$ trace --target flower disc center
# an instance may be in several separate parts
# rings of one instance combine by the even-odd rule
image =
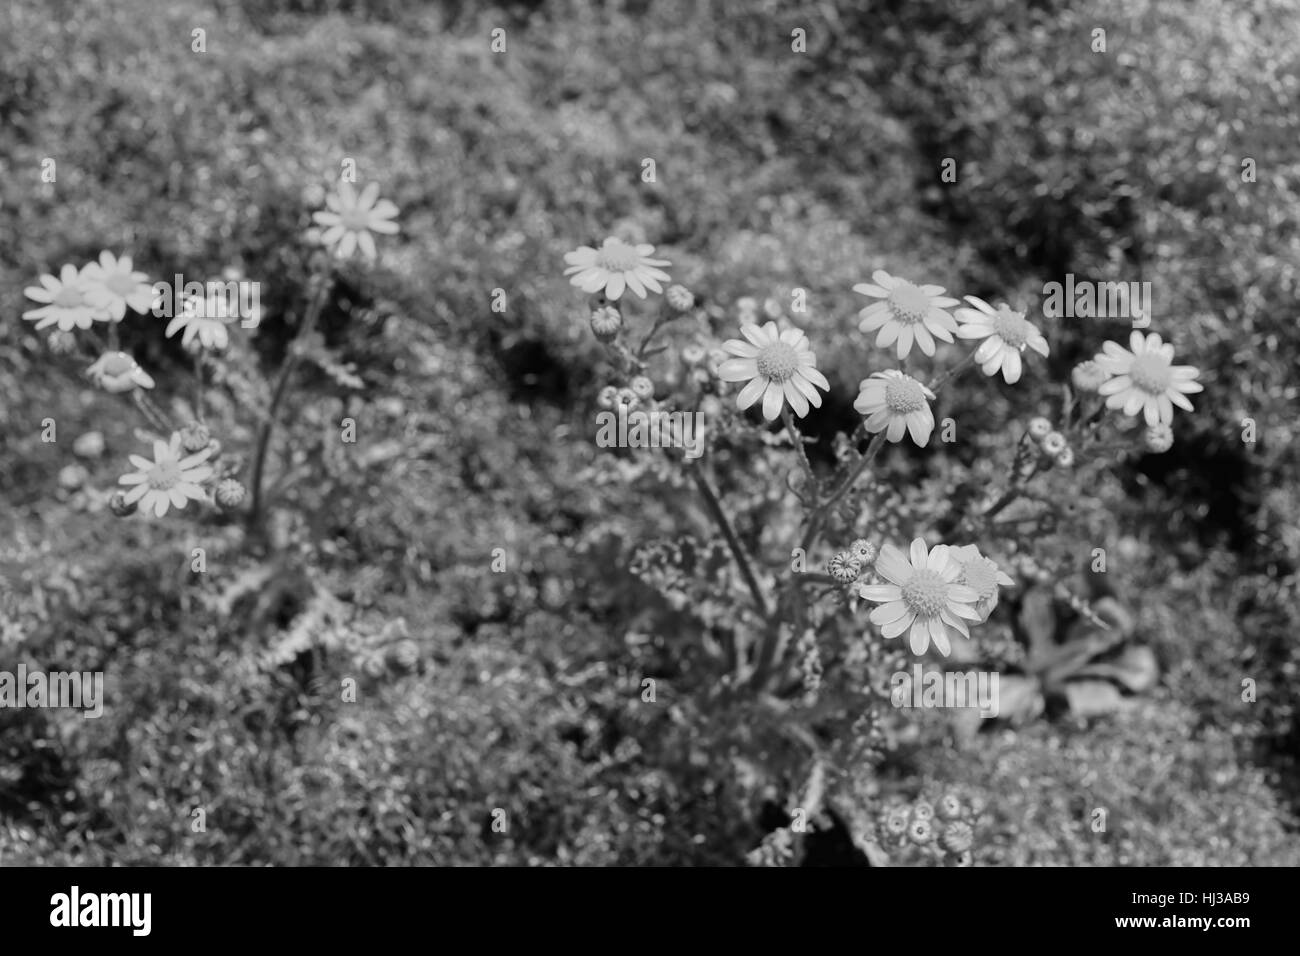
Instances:
[[[75,286],[66,286],[57,293],[52,300],[52,304],[61,308],[75,308],[85,304],[85,296],[83,290]]]
[[[921,321],[930,309],[930,299],[915,285],[901,281],[889,294],[888,301],[892,314],[896,320],[911,324]]]
[[[369,224],[369,210],[364,210],[360,208],[354,208],[347,211],[341,215],[340,219],[345,228],[351,231],[357,232],[366,230]]]
[[[885,387],[885,403],[891,412],[905,414],[921,410],[925,405],[925,397],[918,383],[910,379],[891,380]]]
[[[996,576],[997,568],[994,562],[986,558],[981,558],[964,564],[960,582],[976,591],[982,599],[989,598],[996,594],[997,584]]]
[[[608,271],[617,272],[630,271],[636,267],[638,260],[635,248],[620,242],[604,244],[600,251],[600,265]]]
[[[1134,357],[1128,375],[1136,386],[1149,394],[1156,395],[1163,394],[1169,386],[1171,379],[1168,363],[1160,355],[1148,353]]]
[[[779,341],[766,346],[756,357],[756,364],[760,374],[773,381],[784,382],[793,376],[798,366],[798,360],[796,350],[788,344]]]
[[[169,491],[181,481],[181,474],[178,461],[167,460],[155,464],[148,477],[148,483],[152,488],[163,491]]]
[[[1026,347],[1032,330],[1030,324],[1025,320],[1023,312],[1015,312],[1005,305],[1001,305],[993,319],[993,325],[996,333],[1007,345],[1022,350]]]
[[[136,284],[128,274],[118,273],[109,277],[105,283],[106,287],[116,295],[124,297],[131,293],[135,290]]]
[[[927,568],[915,571],[902,589],[902,597],[907,606],[919,616],[928,618],[936,616],[947,603],[947,586],[939,574]]]

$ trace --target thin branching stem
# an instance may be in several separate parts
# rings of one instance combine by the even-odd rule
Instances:
[[[750,591],[760,615],[766,620],[770,615],[768,605],[745,551],[738,538],[722,506],[718,496],[701,469],[696,465],[687,469],[693,481],[703,498],[711,516],[721,531]]]
[[[266,417],[260,430],[253,463],[251,482],[252,501],[248,516],[248,528],[257,528],[261,526],[261,519],[264,502],[263,489],[263,480],[266,458],[279,407],[286,395],[288,382],[301,356],[296,344],[312,333],[323,309],[331,283],[325,274],[314,277],[316,289],[301,327],[289,347],[276,379]]]

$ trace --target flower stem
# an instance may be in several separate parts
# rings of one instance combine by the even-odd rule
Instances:
[[[704,500],[711,515],[721,531],[750,591],[760,615],[766,620],[769,616],[770,612],[765,598],[745,552],[721,505],[719,498],[706,477],[698,467],[689,467],[688,472]]]
[[[817,482],[805,449],[802,437],[796,428],[789,406],[782,406],[782,416],[787,432],[796,451],[815,501],[817,493]]]
[[[931,392],[937,393],[940,388],[959,373],[964,370],[966,366],[972,363],[975,355],[979,348],[973,350],[947,372],[939,376],[927,386]]]
[[[294,339],[289,345],[275,382],[266,418],[262,425],[255,450],[251,482],[252,499],[248,517],[248,527],[253,530],[262,526],[261,517],[263,506],[263,478],[266,458],[279,407],[287,392],[287,385],[301,355],[294,346],[313,331],[323,309],[330,285],[327,275],[319,274],[313,277],[316,284],[316,290],[310,303],[303,323]]]
[[[197,421],[202,423],[205,417],[204,406],[204,374],[202,352],[198,350],[195,354],[195,372],[196,378],[195,401],[195,412]]]
[[[823,524],[830,511],[851,489],[863,472],[869,467],[885,441],[885,432],[881,431],[874,436],[866,451],[856,464],[847,478],[820,506],[810,522],[801,545],[806,552],[817,542]]]
[[[149,400],[141,389],[137,388],[132,390],[131,394],[135,404],[152,426],[156,428],[165,435],[169,435],[172,429],[169,423],[153,403]]]

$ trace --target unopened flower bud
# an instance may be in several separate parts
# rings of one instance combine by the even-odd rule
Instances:
[[[1074,462],[1074,455],[1071,448],[1067,447],[1057,454],[1055,461],[1057,466],[1067,469],[1073,466]]]
[[[909,826],[907,835],[909,840],[913,843],[919,846],[927,845],[931,840],[933,836],[933,831],[931,823],[927,820],[923,819],[914,819]]]
[[[598,395],[597,400],[598,404],[604,408],[613,408],[616,403],[618,390],[617,386],[609,385],[602,388]]]
[[[50,332],[46,343],[50,350],[56,354],[68,354],[76,349],[76,337],[69,331],[57,330]]]
[[[1071,374],[1073,384],[1081,392],[1095,392],[1107,381],[1110,376],[1095,360],[1087,360],[1075,366]]]
[[[127,503],[125,493],[120,490],[114,492],[110,498],[109,503],[109,507],[112,513],[118,517],[126,517],[134,513],[137,509],[137,504],[134,502]]]
[[[1042,438],[1041,445],[1043,451],[1048,455],[1053,457],[1059,454],[1067,448],[1067,442],[1064,436],[1060,432],[1052,431]]]
[[[934,810],[932,805],[922,799],[913,805],[912,812],[912,816],[914,820],[929,821],[934,817]]]
[[[227,478],[218,483],[215,493],[215,498],[217,505],[226,511],[237,507],[245,500],[246,490],[242,483],[232,478]]]
[[[859,563],[850,552],[844,551],[832,556],[827,565],[827,571],[836,581],[842,584],[849,584],[856,580],[860,574],[861,568]]]
[[[902,836],[907,832],[909,821],[907,811],[901,807],[897,807],[890,811],[885,820],[885,831],[896,837]]]
[[[1147,449],[1154,453],[1164,453],[1172,447],[1173,441],[1172,429],[1167,425],[1159,424],[1146,429],[1144,439]]]
[[[654,393],[654,386],[652,381],[646,376],[635,376],[629,384],[631,391],[640,399],[645,400],[651,398]]]
[[[948,793],[940,800],[937,808],[937,812],[940,817],[945,820],[953,820],[960,817],[963,810],[962,803],[955,793]]]
[[[680,284],[674,284],[667,289],[665,296],[670,306],[680,312],[686,312],[694,306],[695,296],[690,291]]]
[[[946,824],[940,842],[944,849],[953,854],[959,854],[969,850],[973,844],[973,831],[969,824],[959,820],[954,820]]]
[[[617,337],[622,325],[622,317],[618,309],[612,306],[605,306],[595,309],[591,314],[591,329],[598,339],[604,342],[611,342]]]
[[[199,452],[208,446],[211,440],[210,432],[206,426],[198,422],[191,422],[183,427],[179,432],[182,448],[192,454]]]
[[[1047,419],[1040,416],[1031,419],[1028,425],[1028,432],[1031,437],[1040,440],[1047,436],[1052,431],[1051,424]]]

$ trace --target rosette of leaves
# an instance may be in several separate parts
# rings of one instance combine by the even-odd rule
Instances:
[[[1019,672],[1000,675],[999,718],[1017,722],[1043,715],[1088,718],[1122,711],[1131,704],[1131,698],[1147,693],[1156,685],[1159,669],[1154,652],[1139,637],[1134,615],[1117,596],[1106,594],[1087,604],[1064,587],[1037,584],[1028,588],[1012,625],[1026,652]]]

